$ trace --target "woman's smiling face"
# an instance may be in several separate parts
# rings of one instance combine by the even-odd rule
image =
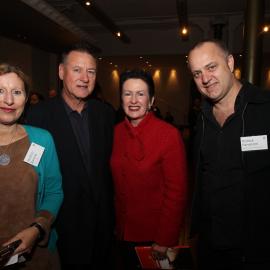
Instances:
[[[154,98],[150,99],[148,87],[146,83],[141,79],[134,79],[132,78],[125,81],[122,88],[122,103],[123,109],[125,113],[130,120],[130,121],[133,126],[137,126],[143,119],[147,114],[153,104]]]
[[[0,124],[4,124],[6,125],[15,123],[20,117],[24,109],[25,104],[27,100],[25,90],[24,83],[20,77],[16,74],[12,72],[13,73],[7,73],[0,76]]]

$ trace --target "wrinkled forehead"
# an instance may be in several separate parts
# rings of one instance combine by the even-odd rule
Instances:
[[[191,50],[188,56],[188,64],[190,69],[192,70],[206,65],[212,62],[220,61],[221,59],[225,60],[226,56],[224,52],[216,44],[209,42],[199,45],[198,46]]]
[[[71,51],[66,57],[65,63],[68,64],[85,64],[93,66],[96,66],[97,63],[95,57],[90,54],[86,52],[80,51]]]
[[[5,72],[7,73],[0,74],[0,80],[2,83],[6,83],[14,85],[14,84],[19,85],[21,85],[23,88],[24,90],[25,84],[22,78],[15,72]]]
[[[0,75],[0,88],[9,89],[9,91],[15,89],[23,91],[25,97],[27,98],[29,93],[29,89],[23,79],[15,72],[9,72]]]

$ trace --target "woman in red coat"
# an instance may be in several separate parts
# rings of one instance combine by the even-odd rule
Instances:
[[[136,269],[137,260],[134,247],[141,245],[152,245],[152,255],[157,258],[165,258],[167,249],[178,244],[181,225],[184,219],[187,193],[186,165],[184,145],[179,132],[175,127],[155,117],[151,110],[154,100],[154,83],[150,74],[139,69],[122,73],[120,79],[120,90],[122,106],[126,116],[125,120],[118,124],[115,129],[113,150],[111,164],[115,188],[116,232],[117,238],[120,242],[121,250],[127,269]]]

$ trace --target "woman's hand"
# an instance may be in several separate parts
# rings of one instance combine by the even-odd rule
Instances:
[[[154,259],[158,260],[162,260],[167,258],[167,253],[168,247],[157,245],[159,244],[154,243],[152,246],[152,255]]]
[[[16,240],[21,239],[22,241],[22,242],[15,251],[13,255],[17,254],[26,253],[30,253],[35,244],[36,243],[39,236],[39,232],[37,228],[35,227],[30,227],[23,230],[16,235],[8,241],[3,244],[3,246],[5,246]]]

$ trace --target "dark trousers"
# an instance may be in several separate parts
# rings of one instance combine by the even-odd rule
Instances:
[[[135,249],[136,246],[147,246],[152,245],[152,242],[138,242],[120,241],[116,241],[116,250],[115,248],[117,264],[119,265],[119,270],[136,270],[141,269],[140,262],[137,256]]]
[[[202,269],[213,270],[265,270],[270,269],[270,261],[264,262],[250,262],[244,257],[241,249],[232,249],[216,250],[203,243],[199,240],[198,247],[198,255],[197,259],[198,265],[198,270],[204,270]]]

